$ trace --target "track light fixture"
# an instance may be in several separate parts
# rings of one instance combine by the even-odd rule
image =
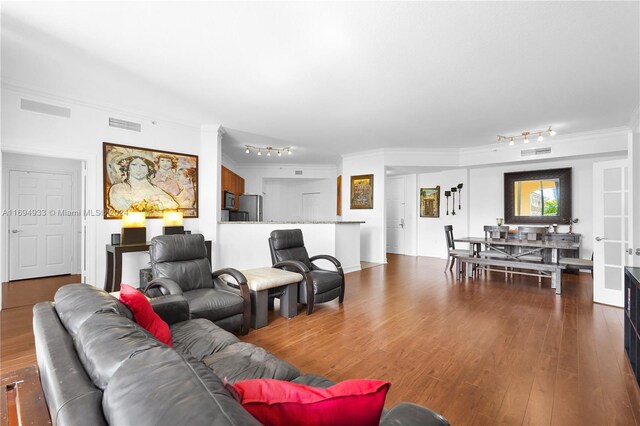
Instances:
[[[537,141],[540,142],[544,141],[544,135],[554,136],[558,133],[549,126],[547,130],[525,131],[518,135],[511,135],[507,136],[503,135],[497,135],[497,142],[499,143],[508,141],[508,145],[512,146],[515,144],[515,140],[519,139],[523,139],[523,144],[528,144],[530,141],[530,136],[537,135]]]
[[[256,152],[260,156],[262,155],[262,151],[266,151],[266,156],[270,157],[272,154],[272,152],[276,152],[278,157],[281,157],[283,152],[285,152],[289,155],[292,155],[292,147],[274,147],[270,146],[264,147],[258,147],[250,145],[245,145],[245,154],[249,154],[252,152]]]

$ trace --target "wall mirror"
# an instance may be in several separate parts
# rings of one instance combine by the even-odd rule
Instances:
[[[569,224],[572,216],[571,207],[572,203],[571,188],[571,168],[563,168],[559,169],[553,169],[508,173],[504,173],[504,216],[506,224]]]

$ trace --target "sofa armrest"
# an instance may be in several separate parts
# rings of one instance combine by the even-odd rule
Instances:
[[[183,292],[180,286],[174,281],[168,278],[156,278],[148,283],[143,292],[146,295],[150,296],[154,293],[149,292],[154,289],[158,289],[164,295],[182,295]]]
[[[448,420],[442,416],[429,409],[416,404],[404,402],[396,405],[381,419],[380,426],[387,426],[413,425],[417,426],[448,426],[449,424]]]
[[[243,299],[243,324],[240,332],[244,335],[248,333],[249,331],[251,316],[251,304],[249,290],[246,277],[239,271],[233,268],[225,268],[212,272],[212,278],[214,279],[218,278],[222,275],[229,275],[236,281],[236,285],[223,279],[220,280],[229,287],[240,292],[240,295]]]
[[[154,310],[166,323],[170,325],[190,319],[189,305],[183,295],[168,295],[150,299],[151,306]]]

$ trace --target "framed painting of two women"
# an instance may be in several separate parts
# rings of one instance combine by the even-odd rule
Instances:
[[[161,218],[164,210],[180,211],[186,219],[198,217],[198,157],[193,155],[114,144],[103,142],[103,191],[105,219],[121,218],[124,211],[145,212],[148,218]]]

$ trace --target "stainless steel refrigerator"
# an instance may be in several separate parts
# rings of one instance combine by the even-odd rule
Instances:
[[[263,222],[263,195],[241,195],[239,198],[239,210],[242,211],[248,212],[248,221],[257,222]]]

